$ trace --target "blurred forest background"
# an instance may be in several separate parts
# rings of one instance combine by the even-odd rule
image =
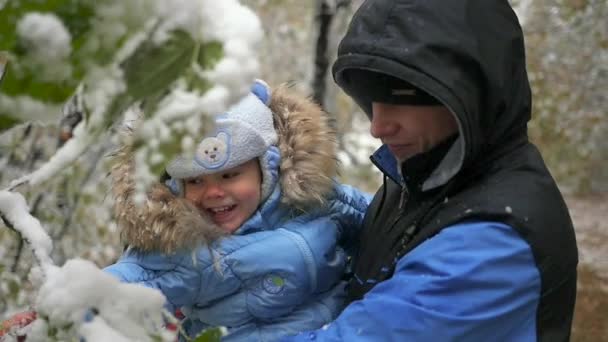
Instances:
[[[528,68],[533,90],[533,118],[529,125],[531,140],[539,146],[570,207],[577,231],[581,262],[573,341],[591,341],[608,340],[608,275],[608,227],[606,221],[608,209],[608,15],[608,0],[512,0],[526,34]],[[303,92],[316,98],[335,117],[340,139],[343,181],[374,192],[381,180],[380,175],[370,166],[367,156],[380,144],[367,136],[368,123],[361,111],[334,84],[329,70],[339,41],[361,0],[242,0],[259,15],[266,35],[260,48],[261,77],[273,85],[288,82]],[[112,216],[106,155],[113,149],[112,140],[94,146],[71,166],[41,187],[29,188],[25,194],[33,214],[45,225],[55,243],[53,258],[59,266],[68,258],[80,257],[93,261],[100,266],[106,266],[120,255],[119,233]],[[70,137],[70,123],[58,120],[52,125],[29,124],[0,135],[0,188],[5,188],[8,182],[35,169],[50,157]],[[27,280],[32,261],[31,252],[13,231],[0,228],[0,320],[28,306],[32,290]]]

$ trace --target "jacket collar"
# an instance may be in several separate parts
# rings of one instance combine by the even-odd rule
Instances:
[[[426,191],[425,185],[432,176],[442,171],[443,161],[452,148],[455,142],[458,141],[458,135],[454,135],[440,143],[427,152],[416,155],[401,163],[398,162],[386,145],[382,145],[370,158],[379,170],[395,182],[403,187],[405,185],[409,191]]]

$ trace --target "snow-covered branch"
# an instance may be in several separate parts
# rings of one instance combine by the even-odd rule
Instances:
[[[31,215],[24,195],[15,191],[23,185],[30,195],[49,185],[60,175],[81,172],[78,161],[94,146],[117,142],[117,129],[127,114],[140,113],[134,136],[135,176],[143,196],[148,181],[158,179],[159,168],[170,158],[193,149],[205,128],[206,116],[221,112],[247,92],[253,79],[259,77],[258,46],[263,34],[260,21],[254,13],[235,0],[111,0],[100,2],[85,2],[71,13],[49,11],[42,0],[39,11],[30,12],[37,4],[27,7],[17,3],[11,18],[16,20],[16,28],[0,34],[14,40],[21,50],[0,55],[0,76],[11,72],[3,81],[3,87],[19,90],[0,95],[0,122],[9,122],[9,128],[31,121],[61,123],[61,105],[72,96],[64,110],[80,114],[80,119],[65,142],[33,171],[11,170],[14,179],[4,179],[0,193],[0,213],[7,226],[17,231],[32,249],[44,277],[38,279],[30,274],[30,279],[41,283],[33,307],[39,316],[28,328],[28,341],[73,340],[83,336],[88,341],[175,340],[175,334],[164,329],[167,314],[163,307],[165,300],[160,292],[134,285],[122,284],[90,262],[80,259],[70,259],[61,267],[54,265],[50,257],[53,242],[38,219]],[[63,22],[71,15],[78,24]],[[0,20],[7,20],[1,11]]]
[[[47,270],[49,266],[53,264],[50,255],[52,248],[52,241],[42,226],[39,220],[30,215],[28,206],[23,196],[19,193],[4,191],[0,191],[0,214],[5,222],[20,234],[22,238],[26,240],[31,246],[38,262],[43,271]]]

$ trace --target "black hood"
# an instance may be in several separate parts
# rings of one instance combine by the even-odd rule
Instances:
[[[523,34],[516,16],[507,0],[366,0],[354,16],[347,32],[339,46],[337,59],[333,67],[333,75],[337,84],[348,94],[370,115],[371,103],[364,97],[355,95],[365,91],[366,84],[349,82],[349,70],[363,69],[391,75],[406,81],[434,96],[450,109],[459,123],[460,136],[437,170],[429,178],[440,176],[433,184],[425,184],[426,189],[441,185],[463,168],[473,168],[482,166],[484,162],[527,140],[527,123],[530,119],[531,103],[531,93],[526,70]]]

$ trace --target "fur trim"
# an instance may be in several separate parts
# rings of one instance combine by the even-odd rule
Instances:
[[[114,154],[114,164],[111,171],[112,179],[112,191],[115,199],[114,208],[116,219],[121,231],[121,238],[123,242],[142,251],[151,252],[173,253],[182,249],[192,249],[198,246],[209,244],[226,234],[222,229],[201,216],[197,208],[184,199],[173,195],[166,186],[160,183],[154,184],[148,193],[146,203],[136,204],[134,199],[135,191],[135,184],[132,176],[134,172],[134,163],[130,144],[127,144]]]
[[[333,190],[333,179],[337,174],[337,160],[336,156],[337,144],[334,130],[330,127],[328,114],[309,99],[292,93],[286,86],[280,86],[273,92],[270,107],[274,114],[274,122],[279,138],[278,146],[281,152],[280,177],[283,203],[303,211],[323,205]],[[153,185],[147,196],[147,200],[141,205],[135,203],[134,165],[132,147],[132,143],[125,143],[123,147],[113,155],[112,180],[112,191],[115,199],[114,208],[116,219],[121,231],[121,237],[124,243],[146,252],[172,253],[184,249],[192,249],[202,245],[207,245],[226,235],[225,231],[200,215],[198,209],[183,198],[174,196],[165,185],[159,182]],[[131,140],[131,132],[127,132],[127,140]]]
[[[280,178],[283,193],[282,202],[304,211],[311,207],[324,205],[333,188],[333,178],[337,176],[337,159],[336,155],[337,145],[336,134],[329,124],[329,115],[308,98],[297,95],[290,91],[286,85],[276,87],[271,97],[270,107],[275,116],[275,125],[279,138],[279,146],[281,153]]]

